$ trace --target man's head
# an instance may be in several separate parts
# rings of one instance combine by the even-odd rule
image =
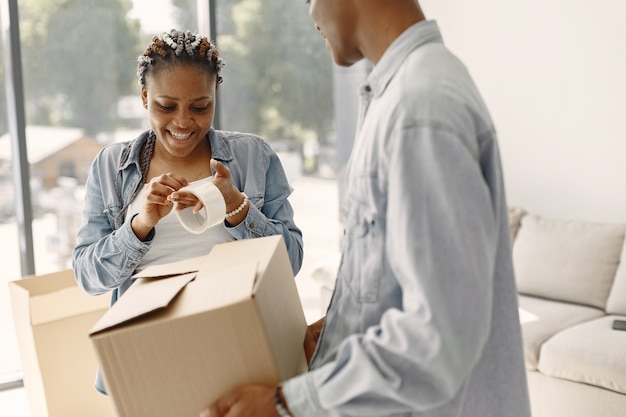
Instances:
[[[332,53],[334,61],[341,66],[349,66],[363,59],[363,56],[356,40],[358,19],[360,10],[359,5],[360,0],[308,0],[309,8],[309,13],[314,23],[316,28],[324,39],[327,49]]]
[[[424,18],[417,0],[307,0],[309,7],[309,13],[317,29],[325,40],[327,49],[332,53],[335,64],[342,66],[350,66],[364,58],[368,59],[375,64],[392,42],[409,27]]]

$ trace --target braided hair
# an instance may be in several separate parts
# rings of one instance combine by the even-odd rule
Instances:
[[[182,62],[195,64],[208,69],[210,73],[216,75],[218,84],[221,84],[223,80],[219,73],[224,65],[223,59],[219,57],[217,48],[206,37],[186,31],[181,31],[174,29],[154,37],[142,55],[138,57],[137,75],[139,84],[145,87],[145,77],[156,67],[164,67]]]

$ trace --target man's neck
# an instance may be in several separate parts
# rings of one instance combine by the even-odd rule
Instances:
[[[377,0],[366,0],[363,5],[368,8],[363,15],[364,23],[361,27],[363,28],[363,35],[361,38],[361,51],[364,57],[376,65],[384,53],[395,40],[411,26],[425,19],[425,17],[415,0],[396,0],[392,8],[388,3]]]

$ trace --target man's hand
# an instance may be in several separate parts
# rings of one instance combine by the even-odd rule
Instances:
[[[307,331],[305,337],[304,346],[307,363],[309,363],[314,353],[325,321],[325,316],[317,321],[311,324],[307,327]]]
[[[274,398],[275,387],[260,385],[247,385],[236,388],[219,399],[200,413],[200,417],[280,417],[275,407]]]

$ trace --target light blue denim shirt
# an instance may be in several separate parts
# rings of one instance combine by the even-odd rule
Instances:
[[[424,21],[411,27],[389,47],[361,88],[361,112],[354,147],[347,170],[346,195],[341,207],[343,224],[342,257],[336,285],[310,371],[284,382],[284,395],[294,416],[393,416],[526,417],[530,416],[502,172],[495,130],[487,110],[465,66],[445,48],[436,21]]]
[[[130,219],[125,216],[126,207],[143,184],[139,164],[140,154],[149,132],[145,132],[135,140],[106,146],[93,161],[86,185],[83,213],[83,224],[78,231],[76,246],[73,253],[73,267],[78,284],[87,294],[96,295],[113,290],[112,302],[116,301],[120,287],[126,283],[133,274],[143,257],[149,251],[154,232],[154,228],[146,241],[138,240],[130,226]],[[226,228],[236,240],[282,234],[286,244],[294,275],[300,270],[303,257],[302,233],[293,220],[294,213],[287,197],[293,192],[278,157],[264,139],[250,134],[215,130],[211,128],[208,134],[213,158],[223,163],[229,168],[235,187],[246,193],[251,203],[246,219],[237,226]],[[122,154],[127,155],[122,162]]]

